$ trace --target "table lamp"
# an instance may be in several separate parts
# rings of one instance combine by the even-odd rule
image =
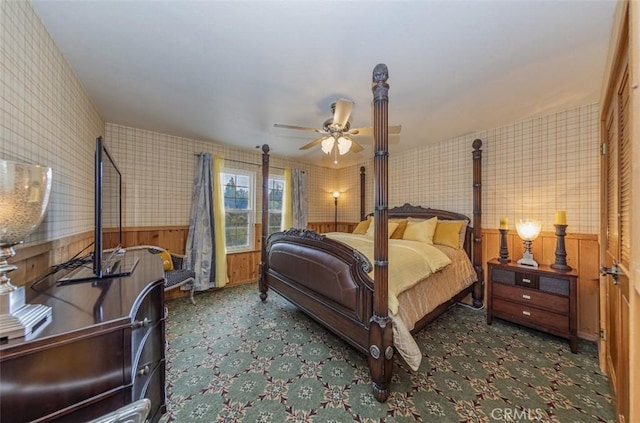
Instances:
[[[535,220],[529,219],[521,219],[516,225],[517,232],[519,236],[524,242],[525,250],[521,259],[517,261],[517,264],[535,267],[538,267],[538,263],[533,259],[533,255],[531,251],[531,243],[539,236],[541,229],[541,224]]]
[[[8,272],[16,270],[17,266],[8,263],[7,260],[15,255],[14,246],[20,243],[37,228],[44,218],[50,194],[52,181],[52,168],[4,160],[0,160],[0,339],[11,339],[33,335],[51,321],[51,308],[43,305],[25,304],[25,287],[15,287],[7,276]]]

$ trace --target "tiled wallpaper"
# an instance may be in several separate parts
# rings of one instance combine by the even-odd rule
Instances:
[[[29,241],[53,239],[93,229],[93,178],[95,138],[104,132],[104,122],[70,67],[27,1],[1,1],[0,3],[0,158],[51,167],[53,171],[52,191],[46,217],[35,233],[29,237]]]
[[[21,1],[0,1],[0,157],[51,166],[54,172],[53,190],[46,220],[28,241],[58,238],[90,230],[93,226],[93,154],[95,137],[103,134],[123,173],[125,181],[125,225],[132,227],[187,225],[197,152],[209,152],[230,159],[259,164],[261,150],[250,151],[103,122],[75,75],[27,2]],[[579,108],[453,139],[389,156],[389,204],[393,206],[409,203],[472,214],[472,142],[476,137],[483,140],[483,228],[497,228],[500,217],[505,216],[512,222],[527,217],[540,219],[546,232],[552,230],[554,210],[566,210],[570,233],[598,233],[599,197],[598,105],[587,105]],[[365,166],[367,173],[366,195],[367,213],[373,209],[373,159],[339,170],[292,162],[271,156],[272,174],[281,174],[284,166],[303,168],[308,173],[309,221],[332,221],[334,213],[333,191],[339,189],[338,220],[346,222],[359,220],[360,166]],[[256,171],[256,187],[260,187],[260,167],[227,161],[227,166]],[[255,219],[259,220],[260,198],[258,194]]]
[[[396,154],[391,153],[389,159],[389,203],[391,207],[407,203],[455,211],[472,217],[472,141],[477,138],[483,140],[482,179],[482,227],[497,229],[500,217],[508,217],[513,229],[518,219],[533,218],[542,222],[542,231],[553,231],[554,211],[566,210],[569,233],[597,233],[599,222],[599,162],[598,105],[587,105],[578,108],[452,139],[438,144]],[[346,189],[359,191],[360,166],[365,166],[367,173],[366,204],[368,213],[373,211],[373,160],[340,170],[340,182]],[[342,206],[340,219],[354,221],[359,219],[359,202]]]

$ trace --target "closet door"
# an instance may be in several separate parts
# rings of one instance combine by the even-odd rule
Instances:
[[[629,410],[629,292],[630,244],[631,169],[630,104],[630,87],[627,49],[628,43],[624,42],[619,61],[613,76],[610,88],[611,94],[604,105],[603,114],[605,118],[602,127],[603,132],[602,181],[601,263],[603,271],[604,300],[605,358],[612,388],[616,396],[616,412],[619,422],[628,422]]]

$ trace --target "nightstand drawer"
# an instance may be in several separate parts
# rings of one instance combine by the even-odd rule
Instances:
[[[538,289],[541,291],[549,292],[561,295],[569,296],[570,290],[570,280],[566,279],[555,278],[546,276],[540,276],[539,281],[539,285]]]
[[[523,273],[517,272],[516,277],[515,284],[521,286],[534,289],[538,289],[538,276],[534,274]]]
[[[570,308],[569,298],[551,294],[549,294],[534,290],[523,289],[514,285],[515,287],[498,284],[493,285],[493,295],[510,301],[517,302],[524,305],[529,305],[545,309],[553,312],[567,314]]]
[[[537,328],[541,328],[544,330],[553,329],[557,332],[564,333],[569,333],[569,316],[555,313],[529,306],[496,298],[493,302],[493,311],[497,317],[506,317],[513,322],[523,324],[530,327]]]
[[[512,285],[514,285],[516,281],[516,272],[495,268],[491,270],[490,279],[494,282]]]

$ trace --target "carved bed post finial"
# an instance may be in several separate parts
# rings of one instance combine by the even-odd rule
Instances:
[[[473,255],[473,264],[478,277],[478,281],[474,286],[472,295],[473,299],[473,305],[478,308],[482,307],[484,290],[483,287],[483,281],[482,238],[481,231],[482,197],[482,140],[476,139],[472,142],[473,152],[473,243],[472,249]]]
[[[379,64],[374,68],[372,89],[374,98],[374,141],[375,145],[374,166],[374,284],[373,305],[373,314],[370,320],[369,339],[370,348],[369,365],[371,373],[374,397],[379,401],[385,402],[390,393],[390,386],[393,367],[393,356],[386,351],[393,351],[393,336],[391,323],[388,314],[388,239],[387,235],[388,225],[388,92],[389,86],[386,82],[388,78],[388,70],[386,65]]]
[[[267,144],[262,144],[262,197],[261,242],[261,261],[259,267],[259,285],[260,297],[262,301],[265,301],[267,297],[267,291],[268,289],[265,278],[266,265],[266,241],[268,230],[268,190],[269,168],[269,153],[270,149]]]

